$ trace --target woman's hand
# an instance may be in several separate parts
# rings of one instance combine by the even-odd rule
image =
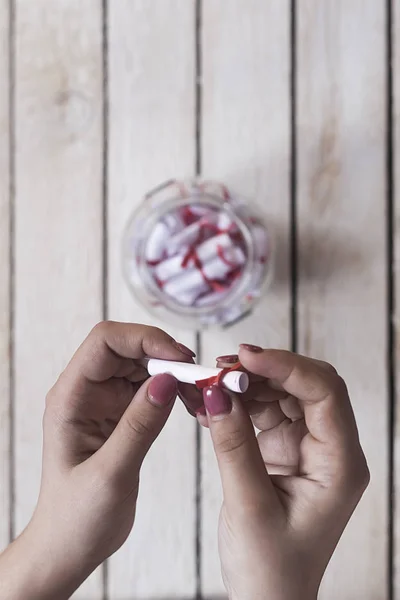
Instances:
[[[147,371],[135,361],[146,356],[190,362],[193,353],[159,329],[142,325],[104,322],[96,326],[81,346],[47,397],[44,419],[44,441],[42,482],[38,504],[31,522],[23,533],[0,558],[0,596],[9,600],[58,599],[68,598],[96,566],[118,549],[126,539],[134,522],[141,464],[151,445],[162,429],[171,411],[177,392],[177,381],[170,375],[164,374],[148,379]]]
[[[244,398],[230,397],[219,388],[213,387],[203,391],[207,416],[198,415],[199,422],[209,425],[221,475],[224,499],[220,517],[219,544],[223,578],[231,600],[304,600],[315,599],[323,574],[337,543],[369,480],[369,473],[359,440],[356,424],[345,384],[333,367],[326,363],[287,352],[242,345],[239,355],[242,365],[251,375],[251,386]],[[218,364],[225,367],[231,360],[225,356]],[[253,424],[261,431],[256,438]]]

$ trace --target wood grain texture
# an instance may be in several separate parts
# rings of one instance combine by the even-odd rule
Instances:
[[[128,218],[145,193],[169,178],[192,175],[195,162],[195,137],[194,4],[192,0],[177,3],[173,0],[151,3],[141,0],[123,0],[109,4],[109,167],[108,236],[109,240],[108,289],[109,317],[118,320],[144,322],[162,327],[188,346],[194,346],[195,334],[176,330],[157,322],[133,299],[122,277],[121,264],[121,248],[122,234]],[[137,515],[133,533],[124,546],[109,562],[109,600],[156,598],[189,598],[195,594],[195,421],[177,404],[167,425],[146,459],[142,472]]]
[[[298,207],[299,277],[299,351],[333,363],[347,382],[358,422],[361,440],[367,456],[371,473],[370,487],[346,530],[329,567],[320,594],[322,600],[344,599],[383,600],[387,595],[388,473],[387,414],[388,398],[386,367],[386,314],[385,219],[386,188],[385,171],[385,4],[371,0],[358,0],[350,3],[344,0],[306,0],[298,3],[297,51],[298,127]]]
[[[3,2],[0,6],[0,551],[9,543],[10,491],[9,487],[10,477],[10,380],[9,376],[10,366],[10,338],[9,323],[10,307],[9,303],[10,295],[10,234],[9,230],[10,210],[10,174],[9,137],[10,133],[9,122],[9,64],[10,56],[9,39],[10,35],[9,30],[10,17],[8,4]]]
[[[202,160],[204,177],[221,180],[256,203],[276,234],[279,256],[275,282],[262,302],[250,318],[223,332],[206,332],[202,337],[202,361],[213,366],[216,355],[236,352],[240,341],[266,346],[287,348],[290,344],[289,287],[289,262],[288,258],[289,218],[290,91],[289,86],[290,17],[288,1],[270,2],[263,0],[234,0],[227,2],[220,0],[203,0],[203,21],[202,44],[203,72]],[[202,433],[202,588],[205,598],[225,593],[222,582],[217,547],[217,526],[221,500],[220,483],[208,430]]]
[[[393,1],[392,28],[393,50],[393,63],[392,67],[394,96],[393,101],[394,131],[393,129],[394,152],[394,225],[394,263],[393,268],[394,282],[394,296],[395,302],[393,323],[396,343],[394,360],[395,378],[395,415],[396,419],[394,431],[395,435],[394,444],[394,479],[395,489],[394,500],[395,504],[394,509],[394,598],[400,598],[400,7],[398,2]]]
[[[15,96],[16,136],[16,202],[15,206],[16,226],[15,378],[16,526],[18,533],[29,520],[37,498],[41,466],[41,425],[45,394],[55,381],[76,348],[96,321],[101,320],[102,242],[102,35],[101,4],[95,0],[61,0],[57,2],[16,0],[16,92]],[[75,596],[88,600],[102,597],[101,574],[95,574]]]

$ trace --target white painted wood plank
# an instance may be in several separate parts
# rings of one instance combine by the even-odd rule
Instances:
[[[361,504],[345,532],[327,572],[320,595],[323,600],[342,598],[385,599],[387,592],[387,545],[388,517],[387,513],[388,453],[386,355],[385,172],[385,4],[371,0],[327,0],[322,3],[317,0],[298,2],[297,54],[298,118],[298,222],[300,273],[299,302],[299,350],[334,364],[347,382],[359,425],[361,440],[365,449],[371,472],[371,484]]]
[[[276,282],[251,318],[224,332],[208,332],[203,335],[203,360],[213,366],[216,355],[236,352],[240,342],[287,348],[290,343],[288,243],[289,235],[289,163],[290,93],[289,84],[290,18],[288,1],[270,2],[263,0],[230,0],[203,0],[203,33],[202,37],[203,79],[202,160],[205,177],[220,180],[256,202],[277,234],[279,263]],[[221,501],[220,484],[208,431],[202,431],[202,589],[205,597],[213,597],[217,594],[225,594],[220,572],[220,564],[217,551],[217,524]]]
[[[151,323],[162,327],[188,346],[194,346],[195,337],[193,333],[177,330],[157,322],[133,300],[123,280],[120,264],[122,233],[130,213],[141,201],[143,194],[166,179],[193,174],[195,159],[195,133],[194,1],[165,0],[153,3],[142,0],[122,0],[109,4],[109,170],[108,236],[109,240],[109,316],[113,319]],[[195,423],[178,404],[164,431],[146,459],[142,472],[137,516],[133,533],[123,548],[109,563],[109,600],[156,598],[190,598],[195,592]]]
[[[10,271],[10,251],[9,220],[10,208],[9,185],[9,77],[9,4],[2,2],[0,6],[0,149],[0,551],[9,543],[9,520],[10,512],[9,499],[10,495],[9,482],[10,456],[9,452],[10,430],[10,384],[9,377],[10,355],[9,351],[10,347],[9,317],[10,311],[9,301]]]
[[[15,335],[16,429],[16,527],[19,532],[30,518],[38,493],[41,459],[41,423],[45,395],[91,326],[101,318],[102,234],[102,39],[101,3],[96,1],[61,0],[57,2],[16,0],[16,275]],[[88,600],[102,597],[101,573],[97,572],[76,596]]]
[[[395,493],[394,498],[395,504],[394,511],[394,598],[400,597],[400,9],[399,2],[392,2],[393,10],[393,19],[392,26],[394,50],[393,56],[394,96],[393,100],[394,116],[394,129],[393,133],[394,145],[394,265],[393,273],[394,277],[395,312],[394,317],[394,325],[396,346],[395,347],[395,373],[397,390],[395,390],[396,398],[396,410],[394,460]]]

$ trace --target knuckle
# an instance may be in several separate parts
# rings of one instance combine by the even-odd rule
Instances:
[[[167,342],[173,342],[174,340],[170,335],[160,328],[152,326],[146,326],[144,332],[147,339],[147,342],[151,344],[153,352],[158,353],[160,344]]]
[[[328,372],[334,375],[337,375],[338,373],[336,368],[330,363],[325,361],[321,361],[321,364],[324,369]]]
[[[347,386],[344,380],[340,375],[336,374],[332,379],[330,383],[330,387],[331,393],[334,396],[338,397],[343,396],[347,396],[348,394]]]
[[[336,386],[339,392],[343,392],[347,393],[347,386],[345,380],[339,375],[335,376]]]
[[[354,468],[353,473],[353,478],[352,476],[354,486],[356,490],[363,492],[367,488],[370,481],[370,472],[366,460],[364,456],[358,461]]]
[[[93,327],[90,335],[91,335],[97,338],[102,338],[106,337],[110,330],[110,328],[112,328],[113,323],[114,322],[105,320],[99,322]]]
[[[47,393],[45,397],[45,407],[46,409],[50,407],[55,403],[56,397],[55,386],[52,386],[52,387]]]
[[[341,487],[343,488],[343,492],[348,494],[351,496],[355,495],[358,499],[366,489],[370,481],[370,472],[364,455],[361,450],[359,457],[352,461],[351,465],[349,465],[344,470],[341,479]]]
[[[49,403],[45,408],[42,418],[42,431],[45,433],[55,432],[57,436],[61,431],[63,431],[68,421],[63,414],[59,407],[53,403]]]
[[[46,394],[45,399],[45,410],[51,411],[60,407],[63,403],[63,398],[65,398],[64,371],[60,375],[54,385],[50,388]]]
[[[246,437],[243,431],[239,429],[234,429],[227,435],[217,440],[215,444],[216,449],[217,453],[227,456],[227,457],[232,456],[246,445]]]
[[[153,428],[145,418],[137,415],[133,416],[129,416],[125,419],[126,427],[134,437],[142,439],[147,439],[152,436]]]
[[[161,329],[161,328],[153,326],[148,326],[148,329],[150,333],[160,336],[163,336],[167,334]]]

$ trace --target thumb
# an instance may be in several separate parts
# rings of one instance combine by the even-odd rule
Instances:
[[[210,386],[203,391],[204,402],[207,413],[209,427],[218,463],[223,488],[224,502],[229,509],[242,511],[246,508],[268,504],[269,508],[275,508],[278,504],[278,498],[263,461],[252,423],[249,415],[236,395],[231,396],[224,390],[216,386]]]
[[[109,438],[94,456],[101,462],[102,467],[109,476],[118,480],[132,481],[132,477],[137,477],[142,463],[148,451],[164,426],[171,412],[177,393],[177,381],[171,374],[160,374],[147,380],[139,389],[125,411],[115,429]]]

